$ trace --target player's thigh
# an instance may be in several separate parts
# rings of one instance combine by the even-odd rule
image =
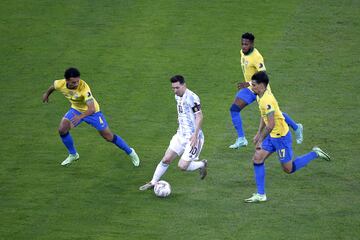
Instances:
[[[291,135],[290,130],[287,135],[280,138],[272,138],[272,141],[274,145],[275,146],[279,161],[283,165],[289,162],[291,162],[293,156],[292,143]]]
[[[187,141],[186,144],[184,151],[179,162],[188,162],[196,160],[198,160],[203,147],[204,142],[204,138],[203,134],[200,134],[198,138],[197,142],[194,147],[190,145],[190,140]],[[180,168],[180,165],[179,166]]]
[[[84,120],[86,123],[92,126],[99,131],[99,132],[104,130],[109,127],[105,117],[102,113],[101,111],[95,113],[85,117]]]
[[[234,102],[234,104],[238,106],[242,109],[256,100],[256,94],[252,92],[252,91],[247,88],[243,89],[241,89],[236,95]]]
[[[169,144],[168,148],[166,152],[171,151],[176,153],[177,155],[178,156],[182,156],[180,155],[184,152],[186,144],[186,140],[177,133],[172,137],[172,138]],[[165,154],[166,156],[166,153]]]

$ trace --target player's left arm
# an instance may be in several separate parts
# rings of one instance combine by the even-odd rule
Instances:
[[[195,103],[192,109],[195,115],[195,131],[191,138],[191,143],[189,144],[193,147],[196,145],[199,133],[202,126],[203,118],[203,114],[201,110],[201,107],[199,103]]]
[[[265,68],[264,60],[262,56],[259,56],[259,57],[255,59],[254,64],[255,67],[258,72],[261,71],[266,71],[266,66]]]

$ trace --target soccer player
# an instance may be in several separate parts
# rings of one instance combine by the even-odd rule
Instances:
[[[264,162],[272,153],[276,152],[283,169],[288,174],[294,173],[304,167],[313,160],[317,158],[321,158],[330,162],[330,156],[318,147],[314,147],[310,152],[304,155],[297,157],[293,160],[292,141],[291,134],[278,105],[278,104],[274,96],[268,88],[269,79],[266,73],[262,71],[253,75],[251,83],[252,89],[257,95],[257,100],[261,115],[259,128],[257,133],[253,139],[255,146],[255,152],[253,156],[253,161],[255,180],[257,188],[257,193],[255,193],[249,198],[244,201],[248,203],[263,202],[267,200],[265,189],[265,166]]]
[[[200,175],[200,179],[204,179],[207,174],[207,160],[197,161],[198,159],[204,143],[204,136],[201,128],[203,120],[203,115],[201,110],[200,99],[195,93],[188,89],[187,89],[184,77],[180,75],[176,75],[171,78],[170,81],[172,85],[172,89],[175,94],[175,99],[177,103],[178,121],[179,125],[177,132],[172,138],[169,146],[162,159],[157,166],[153,175],[152,180],[139,188],[142,191],[153,188],[155,185],[165,173],[168,168],[170,163],[178,156],[181,156],[177,166],[184,171],[194,171],[199,169]]]
[[[62,141],[69,153],[68,157],[60,164],[64,166],[69,164],[79,159],[79,155],[74,145],[74,143],[69,131],[83,122],[89,124],[95,128],[105,140],[114,144],[130,156],[132,162],[135,166],[139,166],[140,162],[139,158],[134,149],[129,147],[125,141],[119,136],[112,133],[104,116],[101,111],[98,103],[93,96],[88,85],[84,80],[80,79],[80,72],[75,68],[70,68],[66,70],[64,75],[65,79],[55,80],[54,82],[43,95],[42,99],[44,103],[49,101],[49,96],[56,90],[60,92],[71,102],[71,109],[66,113],[62,119],[58,130]]]
[[[248,142],[245,136],[242,124],[241,114],[240,113],[242,109],[254,102],[256,98],[256,94],[252,91],[249,83],[253,74],[260,71],[266,71],[264,61],[262,56],[259,52],[254,46],[254,42],[255,38],[253,34],[249,33],[244,33],[241,40],[242,48],[240,51],[241,59],[241,66],[244,77],[245,82],[239,83],[238,86],[240,90],[237,93],[234,101],[230,109],[230,113],[233,125],[237,132],[238,137],[234,144],[233,144],[228,147],[234,149],[247,146]],[[287,124],[295,131],[296,139],[298,144],[302,143],[303,139],[303,128],[302,124],[298,124],[290,118],[290,116],[283,112],[284,117]],[[269,88],[270,91],[270,85]]]

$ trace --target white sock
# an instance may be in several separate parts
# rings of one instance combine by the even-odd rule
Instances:
[[[169,164],[163,163],[161,160],[160,162],[157,166],[152,179],[151,182],[153,184],[154,184],[160,180],[160,179],[165,173],[169,166]]]
[[[185,170],[188,171],[192,171],[196,170],[205,166],[204,162],[200,161],[191,161],[187,169]]]

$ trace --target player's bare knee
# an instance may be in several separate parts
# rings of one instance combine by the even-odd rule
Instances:
[[[162,160],[162,162],[169,165],[171,162],[172,161],[168,158],[165,158],[165,156]]]
[[[62,135],[60,136],[66,135],[69,131],[69,129],[63,127],[59,127],[58,131],[59,135]]]
[[[100,131],[100,134],[106,141],[111,142],[113,141],[114,137],[114,136],[111,132],[105,131]]]
[[[102,136],[106,141],[111,142],[113,141],[113,136],[106,135],[102,135]]]
[[[186,170],[188,166],[185,166],[183,163],[182,165],[179,161],[178,166],[181,171],[186,171]]]
[[[291,174],[292,172],[292,168],[287,167],[283,167],[283,171],[288,174]]]
[[[260,164],[264,162],[264,159],[260,158],[260,157],[255,155],[255,157],[254,155],[252,161],[253,159],[253,163],[258,164]]]

